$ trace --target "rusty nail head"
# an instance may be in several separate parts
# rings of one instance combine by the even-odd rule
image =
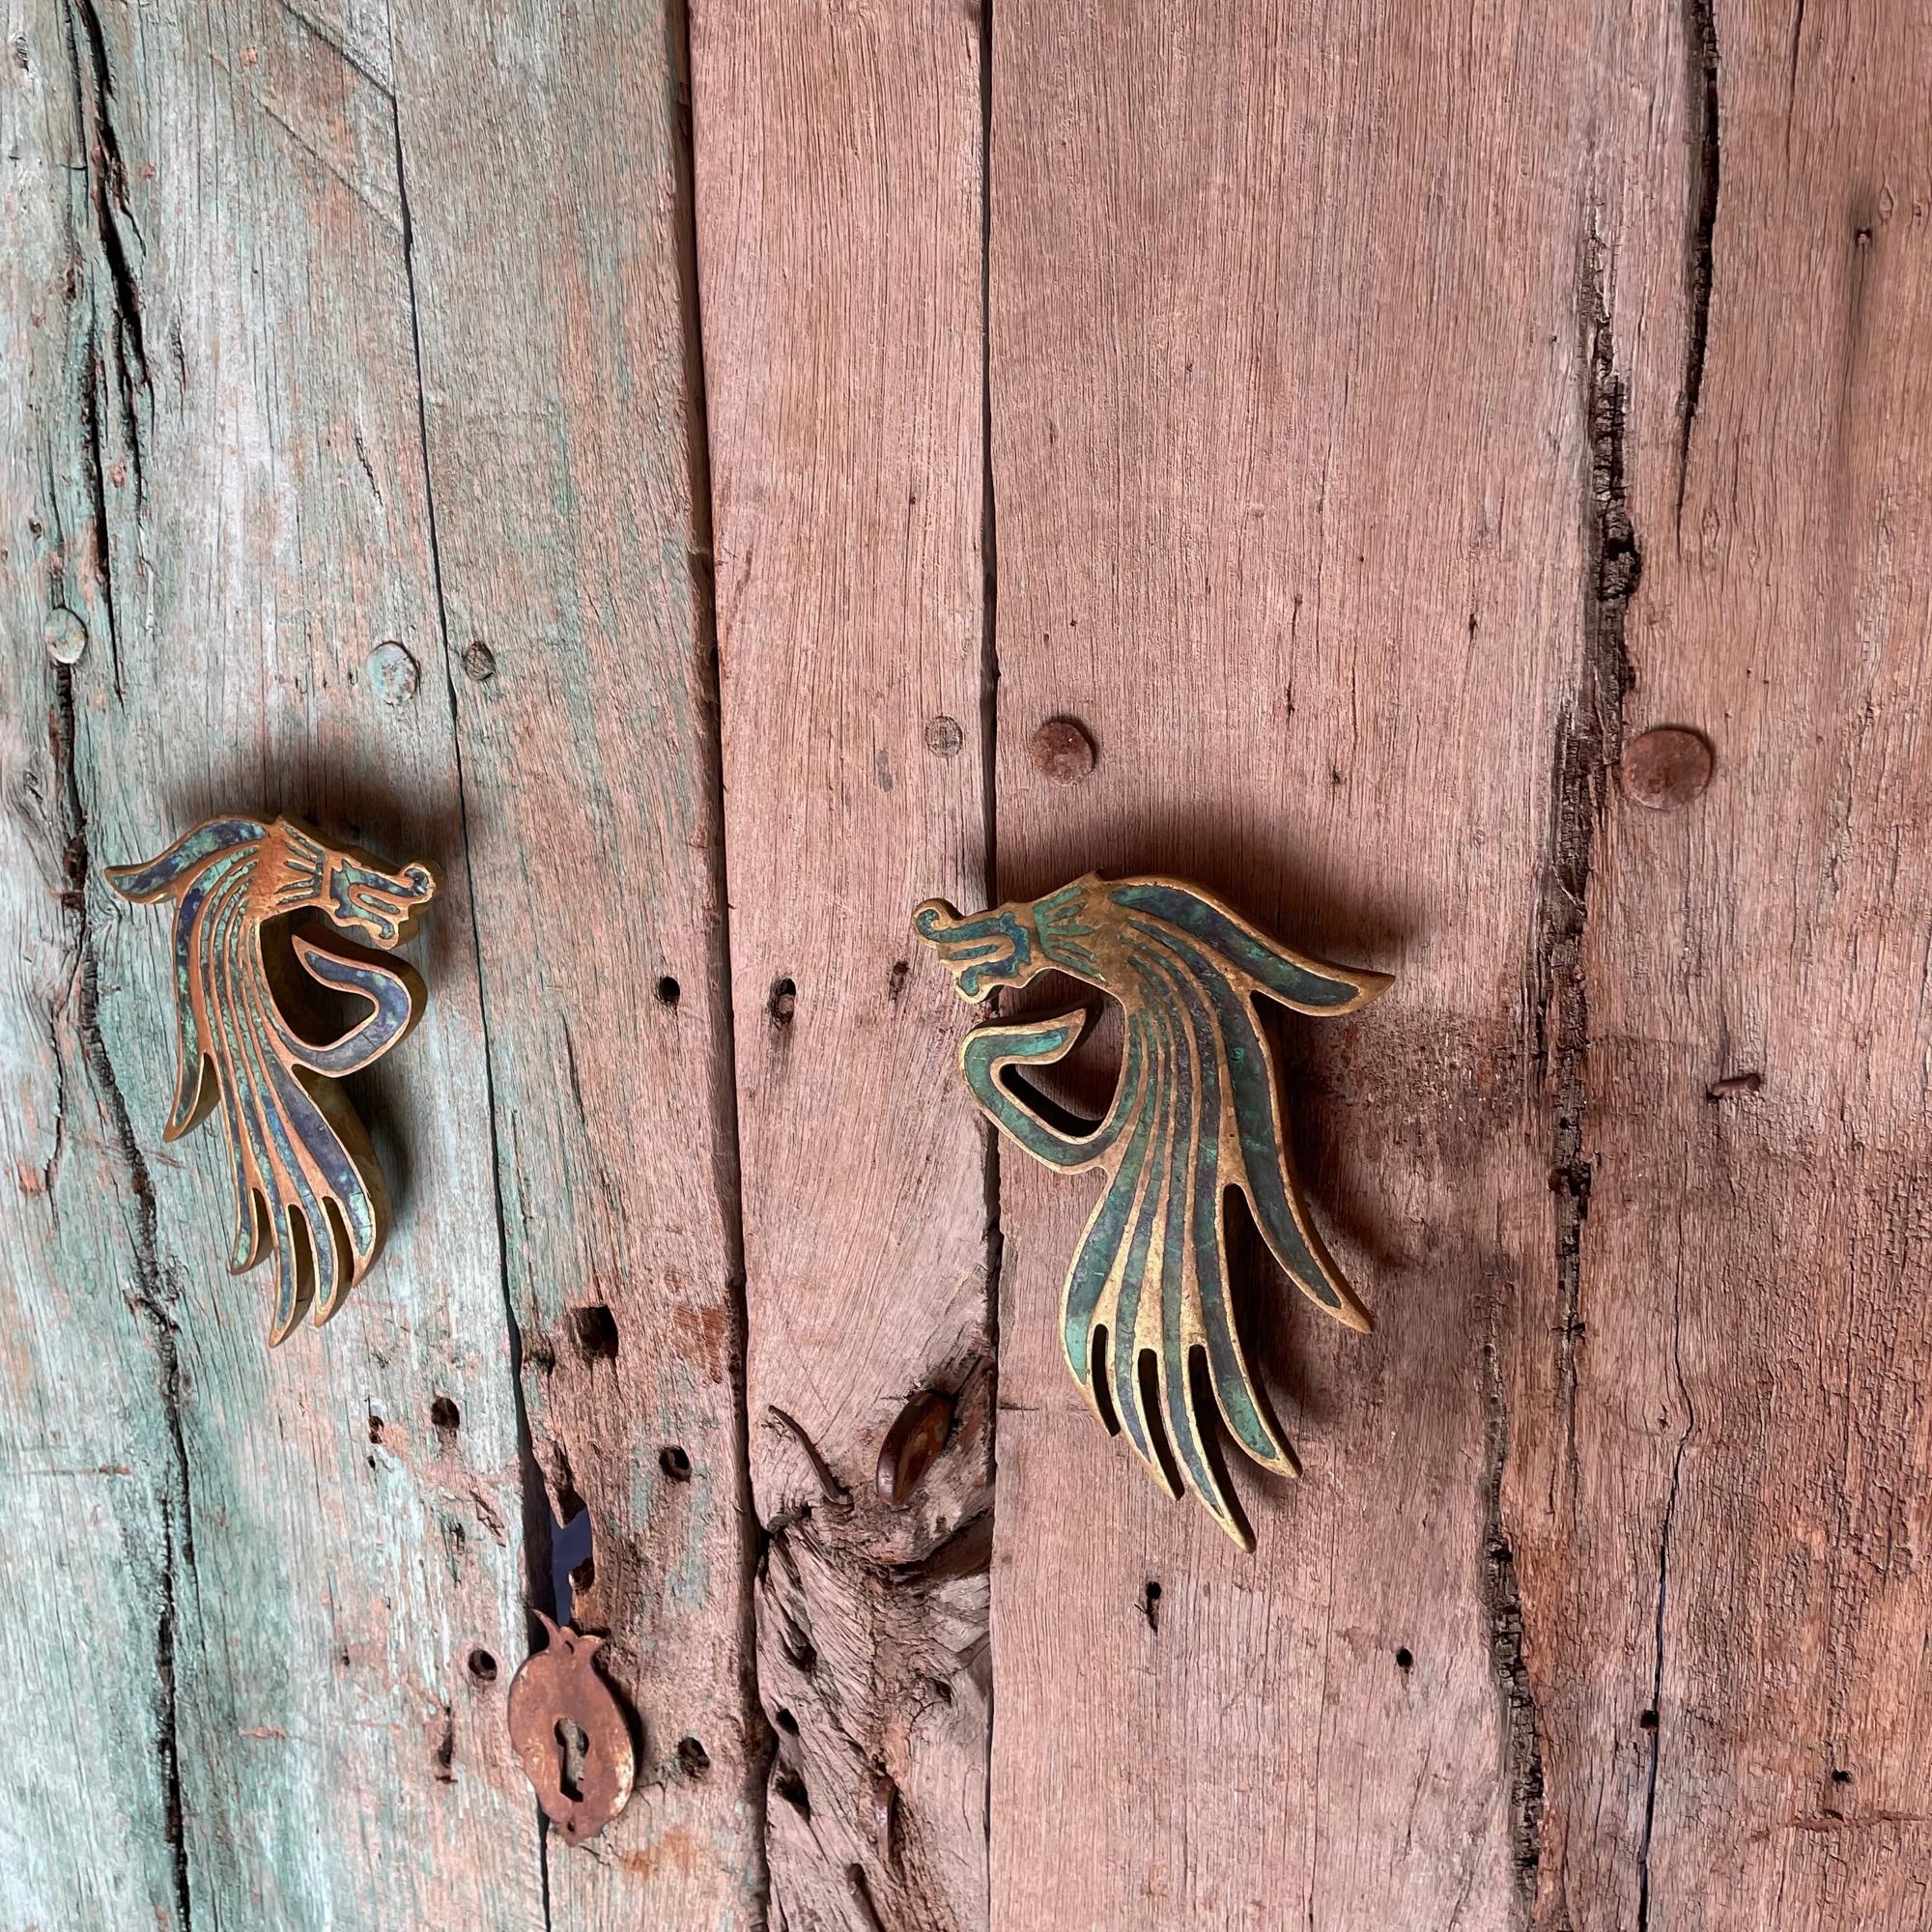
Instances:
[[[958,754],[963,746],[963,731],[959,724],[950,716],[942,714],[931,718],[924,726],[923,741],[927,750],[936,755],[949,758]]]
[[[886,1435],[877,1463],[876,1488],[879,1498],[894,1507],[903,1507],[915,1494],[949,1437],[954,1411],[954,1398],[927,1388],[913,1397],[902,1409]]]
[[[1714,771],[1714,755],[1710,744],[1699,732],[1684,727],[1660,727],[1643,732],[1626,748],[1622,761],[1623,785],[1634,801],[1655,810],[1675,809],[1690,803],[1706,789]]]
[[[1096,754],[1093,740],[1082,725],[1067,717],[1049,719],[1035,731],[1031,743],[1031,755],[1036,768],[1052,782],[1071,785],[1084,780],[1094,770]]]

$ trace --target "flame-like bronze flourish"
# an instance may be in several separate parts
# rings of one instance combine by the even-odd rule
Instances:
[[[1104,880],[1093,874],[1045,897],[965,918],[941,900],[917,910],[914,927],[941,954],[968,1002],[1055,969],[1110,993],[1124,1009],[1124,1044],[1119,1083],[1104,1119],[1076,1132],[1045,1117],[1009,1083],[1009,1072],[1057,1062],[1073,1049],[1093,1016],[1087,1009],[977,1027],[961,1045],[961,1070],[976,1100],[1001,1130],[1039,1160],[1066,1172],[1101,1171],[1107,1179],[1064,1285],[1061,1332],[1066,1366],[1110,1432],[1124,1433],[1144,1466],[1175,1497],[1186,1487],[1244,1549],[1253,1536],[1210,1452],[1199,1390],[1205,1383],[1232,1438],[1262,1466],[1289,1475],[1298,1468],[1252,1377],[1234,1320],[1226,1261],[1225,1198],[1239,1189],[1276,1260],[1304,1293],[1345,1325],[1366,1330],[1369,1321],[1313,1226],[1296,1183],[1282,1128],[1273,1058],[1254,1002],[1263,995],[1304,1014],[1331,1016],[1358,1011],[1390,984],[1386,976],[1334,967],[1281,948],[1208,895],[1174,879]]]
[[[276,1286],[270,1342],[280,1343],[311,1306],[317,1326],[327,1321],[377,1258],[388,1221],[385,1190],[364,1128],[333,1082],[373,1063],[408,1035],[426,998],[421,980],[406,966],[327,942],[316,928],[290,934],[295,958],[317,985],[368,1002],[367,1016],[334,1040],[320,1045],[303,1038],[285,1017],[271,985],[263,931],[270,922],[310,911],[385,950],[410,937],[415,915],[437,889],[433,871],[418,863],[392,874],[364,853],[328,844],[297,821],[234,817],[205,821],[148,863],[107,870],[114,889],[130,901],[174,900],[173,959],[179,1077],[163,1137],[176,1141],[220,1104],[234,1194],[230,1271],[251,1269],[272,1249]]]

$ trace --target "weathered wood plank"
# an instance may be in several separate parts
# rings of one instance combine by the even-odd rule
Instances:
[[[702,5],[694,19],[698,241],[712,452],[748,1288],[751,1468],[764,1545],[757,1596],[759,1690],[777,1731],[769,1833],[773,1922],[792,1929],[984,1925],[987,1706],[983,1668],[990,1457],[984,1155],[981,1134],[952,1085],[959,1009],[944,974],[911,950],[910,910],[927,893],[978,896],[986,871],[981,764],[980,119],[978,26],[970,12]],[[929,1385],[963,1394],[948,1448],[903,1511],[880,1503],[873,1481],[883,1438],[906,1400]]]
[[[983,1140],[952,1062],[969,1016],[905,927],[915,898],[989,896],[981,533],[981,40],[971,14],[706,5],[697,17],[697,209],[720,529],[723,750],[704,615],[706,488],[676,10],[108,8],[21,0],[0,95],[1,304],[19,377],[0,389],[3,1238],[0,1258],[0,1924],[756,1925],[802,1927],[893,1927],[1912,1926],[1925,1916],[1926,1139],[1928,519],[1927,37],[1907,9],[1476,7],[1448,38],[1403,14],[1008,3],[995,23],[990,421],[1001,514],[1000,890],[1031,895],[1094,865],[1190,872],[1295,943],[1399,977],[1358,1023],[1281,1029],[1296,1146],[1316,1212],[1378,1321],[1366,1340],[1324,1327],[1247,1251],[1248,1328],[1306,1472],[1293,1488],[1238,1476],[1260,1554],[1148,1490],[1064,1377],[1051,1321],[1084,1193],[1009,1154],[990,1907],[987,1893],[988,1191]],[[361,1090],[400,1195],[393,1244],[333,1328],[264,1355],[260,1277],[225,1278],[217,1136],[157,1145],[172,1063],[160,916],[109,897],[99,871],[230,804],[298,810],[445,874],[427,930],[428,1022]],[[586,1503],[596,1541],[578,1600],[643,1719],[634,1811],[582,1854],[545,1844],[502,1735],[502,1693],[547,1583],[547,1521]],[[1662,722],[1709,731],[1719,777],[1700,801],[1650,814],[1612,777],[1625,743]],[[874,1499],[878,1447],[908,1395],[962,1391],[950,1445],[907,1510]],[[1062,789],[1031,762],[1033,731],[1061,713],[1094,733],[1094,775]],[[1092,1110],[1105,1041],[1054,1089]],[[743,1112],[747,1289],[738,1290],[736,1115]],[[729,831],[730,970],[718,864]]]
[[[14,17],[0,110],[1,308],[14,353],[0,397],[0,574],[7,673],[0,680],[0,756],[4,989],[0,1279],[0,1680],[6,1685],[5,1806],[0,1806],[0,1920],[10,1925],[185,1924],[185,1865],[180,1848],[173,1657],[184,1474],[164,1350],[171,1338],[136,1257],[153,1251],[152,1212],[128,1182],[127,1142],[98,1045],[99,956],[86,922],[79,797],[72,787],[76,641],[102,608],[86,427],[96,381],[88,315],[70,321],[63,284],[91,220],[81,127],[61,15],[50,6]]]
[[[550,1840],[550,1904],[556,1927],[753,1925],[762,1892],[763,1726],[751,1696],[734,1141],[712,660],[688,202],[672,60],[678,22],[660,6],[467,13],[428,4],[398,6],[395,52],[440,580],[463,771],[509,1270],[535,1464],[557,1519],[589,1510],[590,1570],[575,1575],[578,1621],[610,1634],[602,1661],[642,1721],[637,1798],[616,1826],[576,1852]]]
[[[1509,1433],[1491,1356],[1507,1303],[1550,1271],[1550,1207],[1523,988],[1556,724],[1583,630],[1582,410],[1575,300],[1574,111],[1589,73],[1572,25],[1535,7],[1481,6],[1445,39],[1399,12],[1340,19],[1298,5],[1197,10],[1010,3],[994,19],[990,384],[999,559],[1001,895],[1037,895],[1094,867],[1192,876],[1297,948],[1396,975],[1396,986],[1358,1020],[1282,1027],[1291,1128],[1315,1214],[1377,1322],[1367,1338],[1327,1323],[1248,1245],[1247,1332],[1305,1473],[1293,1485],[1234,1471],[1261,1544],[1245,1558],[1201,1510],[1166,1501],[1094,1423],[1060,1361],[1054,1310],[1092,1192],[1009,1154],[1002,1160],[1001,1476],[993,1621],[997,1710],[992,1815],[994,1923],[1010,1928],[1502,1926],[1518,1907],[1517,1861],[1535,1857],[1534,1752],[1510,1558],[1494,1490]],[[1080,720],[1098,746],[1093,776],[1065,790],[1034,767],[1032,734],[1058,713]],[[1057,1090],[1091,1115],[1105,1092],[1093,1065]]]
[[[1548,1740],[1542,1924],[1903,1927],[1925,1923],[1932,1837],[1924,1776],[1932,1747],[1926,1665],[1932,1253],[1924,1206],[1932,886],[1919,856],[1932,792],[1925,703],[1932,654],[1932,133],[1924,111],[1932,41],[1920,10],[1880,4],[1823,11],[1751,5],[1653,10],[1605,41],[1605,67],[1638,83],[1613,93],[1588,181],[1600,240],[1592,260],[1599,475],[1607,542],[1627,516],[1633,594],[1597,641],[1607,750],[1659,724],[1699,726],[1714,743],[1717,778],[1697,803],[1651,813],[1612,789],[1600,817],[1577,800],[1564,863],[1582,894],[1552,998],[1552,1085],[1576,1139],[1560,1165],[1579,1200],[1569,1306],[1522,1324],[1520,1407],[1547,1412],[1510,1484]]]
[[[9,187],[36,242],[10,266],[9,318],[33,358],[9,446],[7,753],[11,837],[30,863],[6,876],[10,924],[31,944],[6,1022],[30,1082],[10,1185],[7,1511],[31,1532],[8,1577],[7,1645],[47,1697],[30,1725],[7,1725],[8,1788],[37,1792],[0,1883],[8,1924],[540,1924],[537,1833],[500,1735],[500,1692],[465,1673],[474,1645],[507,1659],[521,1634],[519,1477],[450,721],[440,678],[391,101],[382,81],[284,8],[101,10],[29,8],[10,55]],[[233,807],[298,810],[388,854],[438,862],[446,879],[420,953],[432,994],[423,1027],[360,1090],[398,1200],[389,1249],[325,1337],[304,1329],[269,1356],[261,1278],[226,1279],[223,1158],[215,1129],[157,1145],[174,1075],[166,923],[107,894],[100,866],[153,853],[196,817]],[[12,1508],[71,1482],[68,1508]]]

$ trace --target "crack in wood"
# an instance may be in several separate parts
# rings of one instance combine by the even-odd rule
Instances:
[[[1627,609],[1640,578],[1642,560],[1628,506],[1625,479],[1625,384],[1616,364],[1609,296],[1609,261],[1593,208],[1587,212],[1579,248],[1578,315],[1590,459],[1583,508],[1586,571],[1582,646],[1574,692],[1559,712],[1551,765],[1549,829],[1538,890],[1533,993],[1536,1061],[1553,1108],[1549,1180],[1555,1206],[1554,1259],[1559,1309],[1557,1365],[1566,1434],[1565,1471],[1573,1501],[1577,1470],[1576,1429],[1577,1351],[1586,1330],[1581,1315],[1581,1250],[1594,1169],[1584,1151],[1589,1022],[1584,948],[1595,840],[1609,796],[1610,775],[1622,752],[1624,703],[1634,678],[1626,641]]]
[[[997,497],[993,460],[992,313],[993,142],[994,89],[992,0],[978,0],[978,60],[980,114],[980,139],[981,563],[982,620],[980,703],[984,888],[988,904],[999,897],[998,736],[1000,670]],[[999,1134],[988,1122],[982,1125],[985,1252],[987,1485],[983,1530],[986,1566],[990,1575],[997,1486],[1000,1296],[1005,1262]],[[989,1590],[980,1659],[985,1683],[984,1767],[987,1801],[983,1829],[989,1873],[992,1848],[993,1707]]]
[[[1689,1430],[1677,1445],[1659,1538],[1654,1637],[1654,1663],[1650,1709],[1657,1719],[1650,1728],[1642,1824],[1638,1851],[1638,1894],[1636,1912],[1636,1932],[1647,1932],[1650,1922],[1651,1897],[1650,1859],[1655,1820],[1663,1724],[1662,1707],[1665,1651],[1665,1627],[1670,1542],[1679,1492],[1682,1466]]]
[[[130,233],[136,249],[144,245],[128,203],[127,170],[113,110],[113,83],[104,29],[95,0],[63,0],[73,102],[98,245],[111,296],[109,341],[114,361],[114,387],[128,446],[137,511],[145,501],[144,437],[137,398],[145,398],[151,414],[153,403],[139,288],[128,244]],[[91,349],[91,378],[104,387],[107,374],[99,351],[98,315]],[[99,444],[99,422],[90,426]],[[99,541],[105,544],[105,516]]]
[[[106,467],[102,439],[100,397],[104,380],[99,346],[99,324],[97,318],[90,320],[84,362],[85,376],[78,399],[82,421],[85,480],[94,516],[94,559],[100,589],[99,605],[106,620],[113,687],[118,699],[126,697],[116,600],[113,593],[109,509],[106,494]]]
[[[1685,1456],[1695,1428],[1695,1415],[1684,1376],[1682,1353],[1682,1275],[1680,1270],[1673,1298],[1671,1346],[1672,1367],[1679,1400],[1684,1409],[1684,1424],[1676,1443],[1658,1542],[1658,1574],[1654,1628],[1654,1661],[1648,1718],[1648,1752],[1642,1823],[1638,1853],[1638,1890],[1635,1932],[1649,1932],[1651,1897],[1650,1859],[1658,1795],[1663,1727],[1663,1694],[1670,1545],[1679,1496]]]
[[[1565,1432],[1563,1477],[1573,1512],[1578,1470],[1577,1425],[1578,1349],[1586,1331],[1582,1316],[1582,1245],[1594,1172],[1585,1149],[1589,1019],[1585,948],[1594,850],[1622,745],[1625,699],[1634,682],[1626,637],[1628,606],[1641,574],[1641,556],[1628,506],[1625,477],[1625,384],[1616,364],[1610,298],[1610,260],[1592,206],[1579,237],[1578,327],[1589,457],[1583,505],[1585,567],[1582,643],[1573,693],[1558,713],[1552,756],[1548,841],[1538,878],[1532,989],[1536,1065],[1551,1110],[1549,1184],[1553,1198],[1553,1269],[1558,1303],[1557,1377]],[[1523,1605],[1501,1498],[1510,1435],[1494,1302],[1485,1344],[1485,1452],[1482,1593],[1490,1623],[1492,1666],[1501,1707],[1515,1911],[1525,1925],[1535,1912],[1543,1859],[1542,1825],[1546,1802],[1540,1712],[1524,1656]],[[1569,1925],[1568,1905],[1558,1897],[1554,1925]]]
[[[156,1748],[163,1787],[164,1820],[179,1926],[188,1932],[194,1923],[180,1762],[177,1655],[183,1578],[193,1575],[195,1558],[189,1463],[182,1417],[182,1387],[174,1311],[181,1290],[160,1260],[157,1212],[152,1180],[100,1025],[98,951],[87,904],[92,865],[88,822],[79,789],[75,745],[76,718],[72,668],[55,666],[55,701],[50,709],[49,739],[64,836],[61,906],[70,925],[71,985],[83,1057],[106,1128],[105,1143],[132,1204],[134,1287],[128,1303],[150,1331],[169,1460],[156,1498],[161,1530],[160,1591],[156,1633]]]
[[[1674,524],[1680,541],[1690,451],[1703,386],[1714,270],[1714,238],[1720,180],[1719,88],[1719,58],[1713,0],[1684,0],[1684,32],[1686,44],[1688,130],[1690,148],[1685,266],[1686,302],[1686,360],[1679,413],[1679,441]]]
[[[1786,103],[1784,119],[1783,143],[1784,159],[1789,162],[1791,151],[1791,131],[1795,114],[1796,98],[1806,6],[1806,0],[1797,0],[1789,45]]]
[[[692,26],[688,0],[667,0],[663,17],[668,71],[672,84],[672,225],[689,434],[685,440],[693,525],[687,548],[696,626],[708,676],[708,730],[699,733],[704,761],[701,775],[716,833],[709,855],[709,886],[720,912],[711,968],[713,1101],[721,1139],[714,1160],[721,1199],[720,1218],[729,1249],[730,1327],[726,1370],[731,1395],[736,1517],[740,1529],[740,1691],[743,1732],[742,1802],[753,1822],[748,1836],[756,1864],[751,1887],[760,1919],[771,1916],[768,1805],[779,1737],[765,1719],[758,1673],[757,1584],[763,1552],[753,1488],[748,1357],[750,1335],[749,1277],[745,1260],[742,1141],[736,1079],[736,1033],[723,743],[723,697],[715,575],[715,522],[708,388],[697,247]]]
[[[1524,1656],[1524,1617],[1513,1548],[1503,1521],[1502,1486],[1509,1446],[1509,1422],[1502,1378],[1498,1332],[1500,1298],[1492,1291],[1484,1346],[1484,1410],[1483,1537],[1480,1589],[1489,1626],[1491,1672],[1496,1689],[1502,1727],[1502,1776],[1508,1803],[1508,1828],[1514,1905],[1519,1924],[1528,1925],[1534,1911],[1543,1857],[1542,1829],[1546,1791],[1540,1710]],[[1568,1929],[1568,1906],[1561,1906],[1557,1925]]]

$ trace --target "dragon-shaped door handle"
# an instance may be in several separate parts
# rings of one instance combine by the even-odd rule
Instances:
[[[334,927],[386,951],[412,936],[415,916],[436,892],[436,875],[420,863],[393,874],[358,849],[331,845],[298,821],[230,816],[199,824],[152,862],[107,869],[114,891],[133,902],[174,901],[172,976],[178,1048],[178,1083],[163,1138],[176,1141],[219,1105],[226,1140],[234,1208],[230,1270],[241,1274],[272,1253],[276,1291],[270,1344],[280,1343],[311,1306],[317,1326],[327,1321],[373,1264],[387,1231],[387,1196],[365,1129],[334,1081],[374,1063],[409,1034],[425,1005],[424,983],[411,969],[310,928],[290,934],[295,960],[318,986],[366,1002],[368,1013],[339,1037],[318,1044],[296,1030],[276,995],[263,934],[271,921],[317,912]]]
[[[1189,1490],[1243,1549],[1253,1548],[1253,1534],[1214,1465],[1194,1374],[1197,1360],[1228,1435],[1261,1466],[1287,1475],[1298,1468],[1251,1374],[1234,1318],[1227,1265],[1224,1198],[1238,1189],[1280,1265],[1303,1293],[1343,1324],[1365,1331],[1370,1322],[1312,1223],[1294,1176],[1282,1124],[1272,1055],[1254,1002],[1262,995],[1305,1015],[1355,1013],[1391,984],[1387,976],[1334,967],[1280,947],[1208,894],[1172,878],[1089,876],[1036,901],[1008,903],[969,919],[939,899],[917,908],[914,929],[939,952],[968,1003],[1053,969],[1109,993],[1124,1009],[1123,1064],[1105,1118],[1080,1132],[1049,1120],[1009,1084],[1008,1072],[1055,1063],[1074,1049],[1094,1015],[1087,1009],[977,1026],[961,1043],[961,1071],[976,1101],[1002,1131],[1037,1159],[1064,1172],[1098,1171],[1107,1178],[1062,1291],[1061,1338],[1066,1366],[1109,1433],[1124,1434],[1142,1463],[1172,1496]]]

